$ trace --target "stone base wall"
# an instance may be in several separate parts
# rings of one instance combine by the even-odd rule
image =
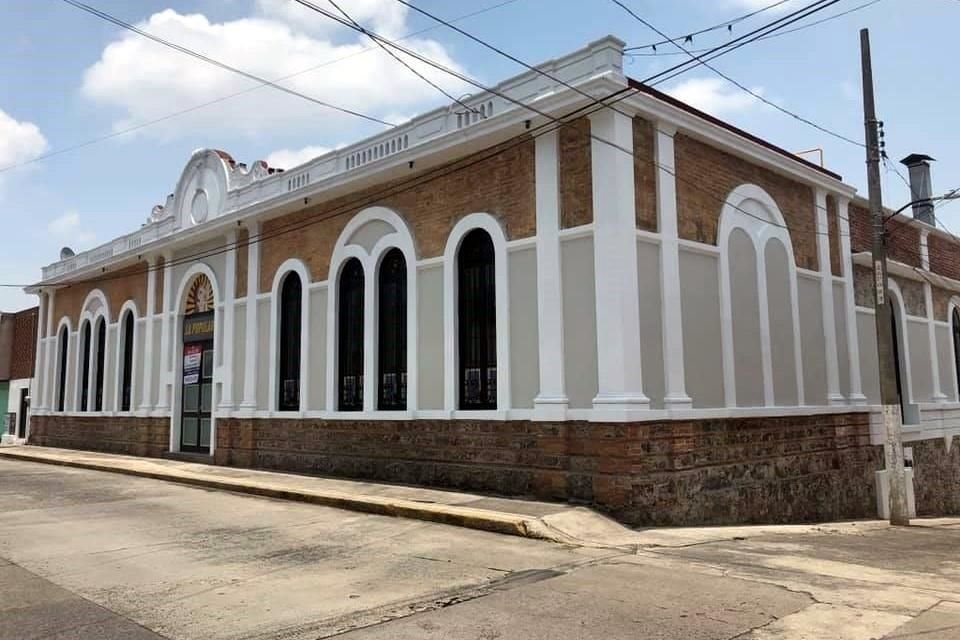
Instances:
[[[344,421],[222,418],[217,421],[216,464],[299,472],[588,503],[631,525],[675,525],[796,522],[876,517],[874,472],[882,467],[882,449],[869,444],[869,419],[866,413],[616,424],[577,422],[546,423],[521,421]]]
[[[29,444],[62,448],[87,450],[150,457],[160,457],[169,450],[169,417],[152,418],[117,416],[35,415],[31,417]]]
[[[954,437],[948,452],[945,439],[926,440],[906,443],[913,449],[914,484],[917,512],[919,516],[931,516],[960,515],[960,437]]]

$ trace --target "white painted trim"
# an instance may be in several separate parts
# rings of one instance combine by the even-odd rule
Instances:
[[[243,395],[239,407],[245,412],[255,411],[257,407],[257,359],[258,330],[258,294],[260,274],[260,242],[253,242],[247,244],[247,272],[245,306],[245,310],[244,379]],[[259,223],[254,222],[247,225],[248,238],[259,236],[260,228]]]
[[[937,347],[933,305],[932,286],[926,280],[923,284],[930,358],[932,389],[931,399],[936,403],[945,403],[948,399],[942,390],[940,375],[939,353]],[[924,268],[929,268],[929,258],[927,252],[927,235],[926,231],[921,231],[921,251]]]
[[[902,293],[895,279],[889,279],[888,284],[891,303],[894,307],[895,314],[898,325],[896,332],[899,344],[899,354],[902,362],[895,363],[896,366],[901,368],[901,380],[903,388],[903,405],[917,406],[913,394],[912,371],[908,328],[907,323],[911,319],[906,313]],[[909,416],[904,415],[903,420],[905,425]],[[925,317],[921,321],[926,322]]]
[[[55,357],[55,383],[51,399],[50,408],[59,413],[72,409],[72,398],[69,392],[69,384],[71,380],[71,372],[75,372],[75,368],[71,362],[69,348],[74,335],[78,335],[79,331],[75,334],[69,316],[64,314],[57,325],[57,337]],[[61,367],[61,343],[62,331],[65,327],[67,331],[67,355],[66,362]],[[58,410],[59,392],[61,381],[64,388],[64,400],[63,411]]]
[[[227,348],[221,349],[220,355],[222,366],[219,406],[226,408],[232,408],[235,402],[233,381],[234,377],[234,347],[235,325],[236,274],[237,266],[237,241],[238,235],[236,229],[231,229],[226,235],[225,239],[228,247],[224,257],[225,282],[224,287],[224,296],[222,302],[223,319],[222,323],[223,331],[222,343]],[[215,396],[212,402],[216,402]]]
[[[45,397],[44,386],[49,376],[48,372],[45,367],[47,347],[44,341],[45,333],[49,331],[50,317],[52,310],[52,301],[48,292],[42,290],[37,292],[38,300],[38,308],[35,337],[34,375],[29,384],[30,409],[31,413],[38,409],[43,409],[45,404]],[[25,428],[25,436],[29,436],[29,419]]]
[[[594,232],[594,226],[592,222],[587,224],[559,230],[559,236],[562,241],[571,240],[587,237],[592,237]]]
[[[798,277],[801,277],[819,282],[823,280],[827,280],[827,278],[824,278],[820,272],[816,271],[809,270],[804,268],[797,267],[796,272]]]
[[[720,248],[714,245],[707,244],[691,240],[680,238],[678,241],[679,247],[681,251],[706,255],[715,258],[719,256],[721,252]]]
[[[281,286],[288,274],[294,273],[299,277],[301,286],[301,315],[299,411],[305,411],[309,406],[310,338],[310,274],[305,262],[296,258],[289,258],[280,265],[275,273],[271,288],[269,363],[268,386],[269,390],[268,407],[270,411],[278,411],[280,358],[279,348],[281,305]]]
[[[44,353],[45,363],[44,368],[45,372],[45,376],[42,389],[43,399],[41,408],[46,409],[52,408],[52,395],[50,391],[51,387],[55,384],[55,374],[52,365],[51,349],[49,343]],[[50,341],[53,337],[52,333],[53,329],[53,314],[55,309],[56,293],[56,289],[51,289],[48,293],[48,303],[45,322],[46,328],[46,339]]]
[[[172,360],[173,344],[172,332],[173,314],[177,313],[173,310],[173,275],[172,254],[167,253],[163,256],[164,262],[162,308],[160,312],[161,332],[160,354],[161,362],[159,378],[158,400],[152,411],[159,412],[168,411],[170,407],[171,386],[173,385],[172,374],[173,364]],[[171,431],[171,448],[173,441],[173,436]]]
[[[829,238],[830,228],[827,213],[827,192],[819,188],[815,192],[815,203],[818,261],[820,268],[820,285],[822,321],[824,332],[824,348],[826,368],[827,404],[844,405],[846,401],[840,392],[839,361],[837,350],[836,321],[834,306],[833,280],[830,276],[832,269]]]
[[[510,337],[509,270],[506,235],[497,220],[488,213],[472,213],[460,219],[449,234],[443,256],[444,297],[444,410],[452,413],[458,409],[459,364],[457,320],[457,258],[459,247],[466,234],[475,229],[482,229],[489,234],[494,247],[497,351],[497,405],[500,410],[510,408]],[[468,412],[473,415],[481,412]]]
[[[115,390],[113,406],[114,411],[121,412],[122,389],[123,380],[122,363],[124,351],[123,347],[124,339],[124,321],[125,315],[128,311],[133,314],[134,321],[133,326],[133,333],[131,367],[135,369],[140,361],[137,345],[137,326],[138,311],[134,299],[129,299],[124,303],[119,311],[116,326],[117,337],[114,361],[115,381]],[[131,412],[136,405],[137,389],[135,372],[131,372]],[[144,368],[150,368],[150,362]],[[144,379],[145,385],[148,380]]]
[[[509,252],[513,252],[536,248],[537,244],[537,236],[530,236],[525,238],[510,240],[507,243],[507,249]]]
[[[425,259],[418,261],[417,266],[418,269],[428,269],[433,268],[442,267],[444,263],[442,254],[441,256]]]
[[[636,234],[637,240],[649,244],[659,246],[663,242],[660,234],[643,229],[636,229]]]
[[[144,344],[145,357],[141,359],[143,385],[138,409],[142,411],[150,411],[153,407],[153,364],[155,356],[154,349],[155,316],[156,312],[156,293],[157,267],[155,258],[148,258],[147,263],[148,270],[147,279],[147,289],[146,320]],[[138,404],[134,401],[135,395],[132,394],[131,399],[132,406]],[[139,314],[135,313],[135,319]]]

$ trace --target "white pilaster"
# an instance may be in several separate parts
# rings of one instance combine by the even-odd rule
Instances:
[[[376,410],[376,399],[378,387],[377,364],[377,333],[376,310],[377,306],[376,291],[377,272],[373,264],[364,264],[364,302],[363,335],[364,346],[363,351],[363,376],[362,399],[363,411],[372,412]]]
[[[55,389],[57,376],[54,356],[59,347],[56,339],[51,339],[54,329],[53,320],[55,297],[56,290],[52,289],[47,292],[47,304],[45,316],[45,334],[47,338],[44,353],[44,375],[41,401],[44,409],[50,410],[54,408],[53,394]]]
[[[839,373],[839,357],[837,351],[836,324],[834,309],[833,282],[831,265],[829,236],[830,230],[827,212],[827,193],[822,189],[817,189],[815,197],[818,260],[821,276],[820,283],[822,318],[824,330],[824,343],[826,368],[827,402],[831,405],[845,405],[845,399],[840,392]]]
[[[845,300],[845,311],[847,339],[847,354],[850,383],[848,403],[852,405],[865,405],[868,401],[862,391],[859,348],[859,338],[855,305],[854,280],[851,246],[849,218],[849,200],[845,198],[837,198],[837,212],[841,253],[841,266],[844,280]]]
[[[679,258],[678,216],[676,188],[674,138],[677,128],[663,123],[657,123],[654,143],[657,163],[656,184],[658,227],[661,236],[660,255],[662,334],[664,366],[665,394],[664,403],[666,408],[692,408],[692,401],[685,391],[685,374]]]
[[[629,420],[649,409],[649,401],[642,389],[638,270],[633,167],[633,139],[631,118],[614,110],[606,109],[591,114],[595,276],[598,355],[598,393],[593,402],[598,420]]]
[[[933,402],[947,402],[948,398],[942,391],[940,375],[939,356],[936,339],[932,289],[930,282],[925,280],[923,284],[924,290],[929,347],[932,385],[933,389],[931,398]],[[920,244],[919,248],[921,260],[921,266],[926,272],[930,270],[928,239],[929,231],[922,228],[920,235]]]
[[[260,228],[259,222],[248,223],[248,238],[253,241],[248,243],[247,250],[247,285],[245,311],[246,315],[246,320],[244,387],[241,408],[246,411],[254,411],[257,407],[256,382],[257,372],[257,349],[258,323],[257,296],[259,285],[260,263],[260,244],[256,241]],[[306,287],[308,283],[302,283]]]
[[[564,348],[564,328],[561,259],[559,228],[560,205],[559,194],[559,137],[556,130],[536,138],[535,181],[536,185],[537,275],[538,330],[539,340],[539,392],[534,401],[534,420],[564,420],[569,404],[565,389]]]
[[[220,351],[222,355],[221,391],[220,410],[231,410],[234,405],[233,379],[235,319],[236,281],[236,252],[237,234],[234,230],[227,234],[226,241],[229,248],[225,255],[225,276],[223,298],[223,337],[220,343],[223,347]]]
[[[175,312],[173,298],[173,291],[176,285],[173,281],[173,275],[172,254],[168,253],[164,256],[164,265],[163,288],[161,316],[161,341],[160,345],[161,355],[160,381],[158,399],[156,407],[157,412],[167,412],[170,407],[170,393],[173,382],[171,369],[173,357],[172,352],[173,348],[172,335]]]
[[[43,366],[44,354],[48,347],[44,340],[45,330],[45,325],[49,325],[48,318],[52,309],[46,292],[41,290],[38,295],[39,299],[36,332],[35,357],[33,377],[29,393],[32,410],[45,408],[44,402],[43,387],[48,376]]]
[[[147,296],[145,317],[144,356],[141,363],[143,369],[142,378],[143,382],[141,392],[140,410],[148,412],[153,409],[153,391],[154,387],[153,374],[153,365],[155,356],[154,349],[154,335],[155,331],[157,263],[155,258],[149,256],[146,261],[148,270],[147,277]],[[164,287],[169,287],[165,280]]]

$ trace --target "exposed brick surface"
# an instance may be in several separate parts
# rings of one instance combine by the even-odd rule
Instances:
[[[238,246],[236,260],[235,298],[239,299],[246,297],[248,264],[248,248],[246,244],[249,239],[249,231],[246,229],[241,229],[237,235]]]
[[[471,213],[486,212],[497,218],[503,226],[509,240],[534,236],[536,227],[535,212],[534,141],[530,139],[520,143],[503,144],[501,153],[493,153],[494,149],[486,150],[428,173],[439,177],[419,181],[412,187],[408,182],[415,174],[394,182],[349,194],[264,223],[261,230],[264,234],[309,220],[323,220],[267,239],[261,242],[261,268],[259,288],[261,292],[269,291],[277,268],[288,258],[299,258],[308,266],[312,280],[326,280],[334,245],[342,229],[353,215],[363,208],[378,205],[394,209],[410,226],[419,257],[426,258],[442,255],[449,233],[458,220]]]
[[[850,231],[851,249],[852,253],[867,252],[871,251],[872,245],[872,229],[869,211],[864,208],[851,203],[848,208],[848,214]]]
[[[913,450],[914,480],[918,516],[927,516],[960,515],[960,437],[955,437],[948,452],[943,438],[908,443]]]
[[[625,424],[464,421],[361,422],[308,420],[217,420],[216,463],[368,479],[591,503],[630,524],[679,524],[803,521],[873,516],[875,509],[873,473],[880,465],[880,450],[869,445],[867,414],[838,414],[834,415]]]
[[[919,228],[915,225],[897,220],[888,220],[886,227],[888,235],[887,245],[889,259],[904,263],[916,267],[921,267],[920,250],[920,235]]]
[[[152,457],[160,457],[169,449],[169,418],[162,418],[77,416],[73,415],[36,415],[31,417],[30,443],[35,445]]]
[[[954,242],[935,234],[929,234],[927,240],[930,259],[930,270],[940,275],[960,281],[960,243]]]
[[[855,304],[859,306],[874,308],[874,293],[873,272],[871,268],[861,265],[853,265]]]
[[[99,288],[105,295],[109,305],[111,322],[116,321],[119,310],[126,301],[132,299],[140,310],[146,310],[146,291],[147,273],[145,263],[105,274],[103,279],[89,284],[76,284],[57,290],[54,296],[54,305],[53,326],[55,330],[64,315],[70,318],[73,329],[77,329],[79,317],[85,300],[90,291]]]
[[[38,307],[17,312],[14,316],[13,340],[11,346],[10,379],[19,379],[32,378],[35,364],[37,325],[39,312]]]
[[[159,312],[163,309],[163,289],[166,284],[164,276],[164,265],[165,261],[161,256],[157,261],[154,267],[156,270],[156,283],[154,301],[156,311]],[[140,313],[146,313],[146,309],[142,309]]]
[[[926,305],[923,284],[914,280],[910,280],[891,276],[890,279],[895,281],[899,287],[901,292],[906,310],[908,314],[916,316],[926,316]]]
[[[583,117],[561,126],[558,132],[559,155],[558,162],[560,185],[560,220],[561,228],[569,228],[591,223],[594,217],[593,206],[591,131],[591,122],[587,117]]]
[[[842,276],[840,236],[837,202],[833,196],[828,196],[826,200],[827,208],[827,219],[829,238],[830,259],[831,273],[836,276]]]
[[[745,183],[753,183],[764,189],[776,202],[788,226],[797,266],[813,270],[818,268],[816,241],[816,226],[814,197],[812,188],[803,184],[679,133],[675,138],[679,228],[680,237],[699,242],[716,245],[720,213],[726,198],[733,189]]]
[[[635,160],[634,165],[636,221],[637,228],[656,232],[658,227],[658,221],[656,201],[656,173],[654,135],[654,129],[650,122],[639,117],[633,117],[633,139]]]
[[[952,319],[948,317],[949,302],[956,294],[953,292],[936,287],[932,287],[932,292],[934,315],[935,320],[944,321],[951,321]]]

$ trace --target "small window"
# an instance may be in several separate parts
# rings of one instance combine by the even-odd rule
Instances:
[[[103,406],[104,384],[105,370],[106,322],[105,319],[101,318],[97,325],[96,349],[94,401],[94,411],[103,411]]]
[[[338,352],[339,374],[338,395],[338,407],[340,411],[361,411],[363,407],[364,335],[364,278],[363,267],[358,259],[352,257],[344,266],[341,273],[339,285]]]
[[[481,229],[475,229],[466,235],[459,249],[457,263],[458,273],[459,407],[464,410],[497,409],[496,312],[494,253],[493,243],[488,233]]]
[[[63,412],[65,408],[66,383],[67,373],[67,364],[69,345],[69,329],[65,326],[60,330],[59,345],[58,387],[57,394],[57,411]]]
[[[132,402],[133,359],[134,339],[134,317],[132,311],[127,310],[121,325],[122,336],[121,341],[122,347],[120,397],[120,411],[131,411]]]
[[[406,265],[403,253],[399,249],[394,248],[387,253],[380,266],[378,284],[378,308],[379,312],[378,343],[378,410],[405,410],[407,403],[407,288]]]
[[[79,391],[80,397],[80,411],[84,412],[88,410],[88,403],[90,372],[91,332],[91,327],[89,321],[83,323],[81,334],[81,346],[80,361],[81,375],[79,376],[80,387]]]
[[[295,411],[300,409],[301,349],[302,286],[300,276],[295,272],[290,272],[283,279],[280,295],[279,365],[278,369],[279,375],[278,406],[281,411]]]

